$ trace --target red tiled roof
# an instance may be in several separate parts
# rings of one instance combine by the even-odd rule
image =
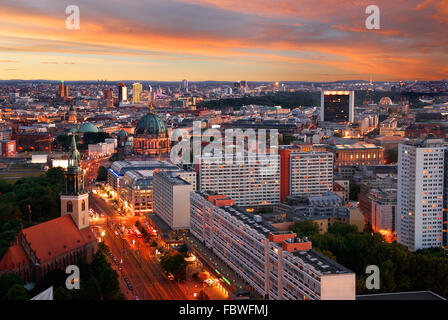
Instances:
[[[30,262],[26,254],[21,245],[14,245],[9,247],[3,256],[0,262],[0,270],[11,270],[21,265],[28,265]]]
[[[89,227],[79,230],[70,215],[64,215],[64,216],[24,229],[23,233],[40,262],[43,263],[48,260],[78,248],[92,242],[98,241]]]

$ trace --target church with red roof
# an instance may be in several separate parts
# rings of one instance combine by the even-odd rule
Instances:
[[[91,263],[97,249],[97,240],[89,225],[88,200],[88,193],[84,187],[83,174],[80,164],[80,155],[76,147],[74,136],[72,136],[72,146],[69,156],[69,165],[65,174],[66,186],[65,190],[61,195],[61,217],[53,219],[19,231],[13,243],[5,253],[0,262],[0,276],[12,273],[21,276],[25,283],[38,282],[44,278],[50,271],[58,269],[63,270],[70,265],[75,265],[81,262]]]

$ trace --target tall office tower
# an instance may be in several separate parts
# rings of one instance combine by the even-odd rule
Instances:
[[[201,191],[211,191],[226,195],[232,198],[237,205],[245,206],[266,205],[278,203],[280,200],[280,182],[279,155],[269,155],[264,159],[251,154],[246,154],[240,158],[236,157],[231,161],[211,155],[212,156],[202,156],[198,167],[199,187]]]
[[[113,99],[113,94],[112,90],[108,89],[104,89],[103,91],[104,97],[104,99],[110,100],[108,99]]]
[[[189,80],[185,79],[183,80],[182,81],[182,89],[189,91],[188,90],[188,81]]]
[[[322,91],[321,96],[321,101],[320,120],[330,122],[354,122],[354,91]]]
[[[153,186],[153,203],[154,213],[158,216],[173,230],[185,230],[190,228],[190,193],[193,189],[191,184],[179,177],[176,172],[164,172],[162,171],[155,174],[152,182]]]
[[[123,83],[119,83],[118,86],[118,103],[122,102],[127,101],[127,88],[125,84]]]
[[[240,89],[242,86],[241,81],[238,80],[238,81],[234,83],[234,89]]]
[[[64,82],[62,79],[61,82],[59,85],[58,94],[60,98],[64,98],[65,95]]]
[[[444,229],[443,225],[444,221],[443,202],[444,198],[445,160],[445,154],[447,147],[442,139],[428,139],[424,141],[410,142],[399,145],[398,162],[398,187],[396,224],[397,232],[397,241],[405,246],[411,251],[433,247],[442,247]]]
[[[109,107],[113,107],[113,91],[109,89],[104,89],[103,91],[104,97],[105,102],[106,100],[106,106]]]
[[[282,147],[279,151],[280,158],[281,182],[281,201],[290,195],[299,195],[320,196],[333,189],[333,154],[329,152],[319,152],[315,151],[299,152],[295,149],[290,147]]]
[[[142,84],[138,83],[134,83],[133,86],[132,99],[133,103],[139,103],[140,101],[140,94],[142,91]]]

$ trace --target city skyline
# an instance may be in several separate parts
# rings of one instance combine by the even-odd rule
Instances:
[[[80,9],[80,30],[65,29],[67,3],[44,1],[34,4],[17,0],[13,4],[0,1],[1,10],[6,13],[0,32],[3,51],[0,55],[2,79],[34,79],[67,80],[104,79],[115,81],[123,79],[157,79],[161,81],[187,80],[194,81],[244,79],[248,81],[328,81],[362,79],[378,81],[425,80],[447,79],[448,68],[447,42],[440,37],[447,28],[448,4],[443,1],[398,1],[392,4],[378,0],[376,4],[380,9],[381,30],[368,30],[365,26],[367,1],[325,1],[324,5],[316,7],[311,1],[284,1],[279,4],[262,1],[252,1],[236,6],[234,1],[193,0],[128,2],[124,5],[118,1],[88,3],[82,0],[75,3]]]

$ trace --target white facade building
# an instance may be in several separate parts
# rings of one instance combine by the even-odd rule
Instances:
[[[403,144],[399,145],[397,213],[397,241],[406,246],[412,251],[433,247],[441,247],[443,239],[443,215],[444,181],[445,153],[446,148],[443,144],[443,140],[431,139],[419,144],[415,143]]]
[[[267,299],[284,300],[355,300],[355,274],[351,271],[311,249],[311,243],[306,239],[298,239],[295,233],[278,231],[230,205],[229,200],[216,195],[202,194],[191,192],[191,227],[190,232],[243,279],[260,295]],[[220,207],[216,202],[226,203],[227,207]]]
[[[237,205],[244,206],[267,205],[278,203],[280,200],[280,160],[279,155],[269,155],[265,158],[261,157],[257,159],[257,155],[246,154],[240,158],[236,157],[231,161],[213,156],[202,156],[199,166],[199,190],[204,191],[212,191],[219,194],[223,194],[234,200]]]
[[[291,195],[301,195],[320,196],[333,189],[333,154],[329,152],[312,152],[297,152],[290,154],[290,185]]]
[[[88,153],[89,157],[94,158],[109,156],[113,154],[115,150],[115,147],[113,142],[109,143],[105,142],[104,143],[90,144],[88,146]]]
[[[160,217],[172,230],[181,230],[190,228],[190,193],[192,190],[192,185],[187,182],[176,175],[176,173],[164,172],[155,173],[153,180],[153,201],[154,213]]]

